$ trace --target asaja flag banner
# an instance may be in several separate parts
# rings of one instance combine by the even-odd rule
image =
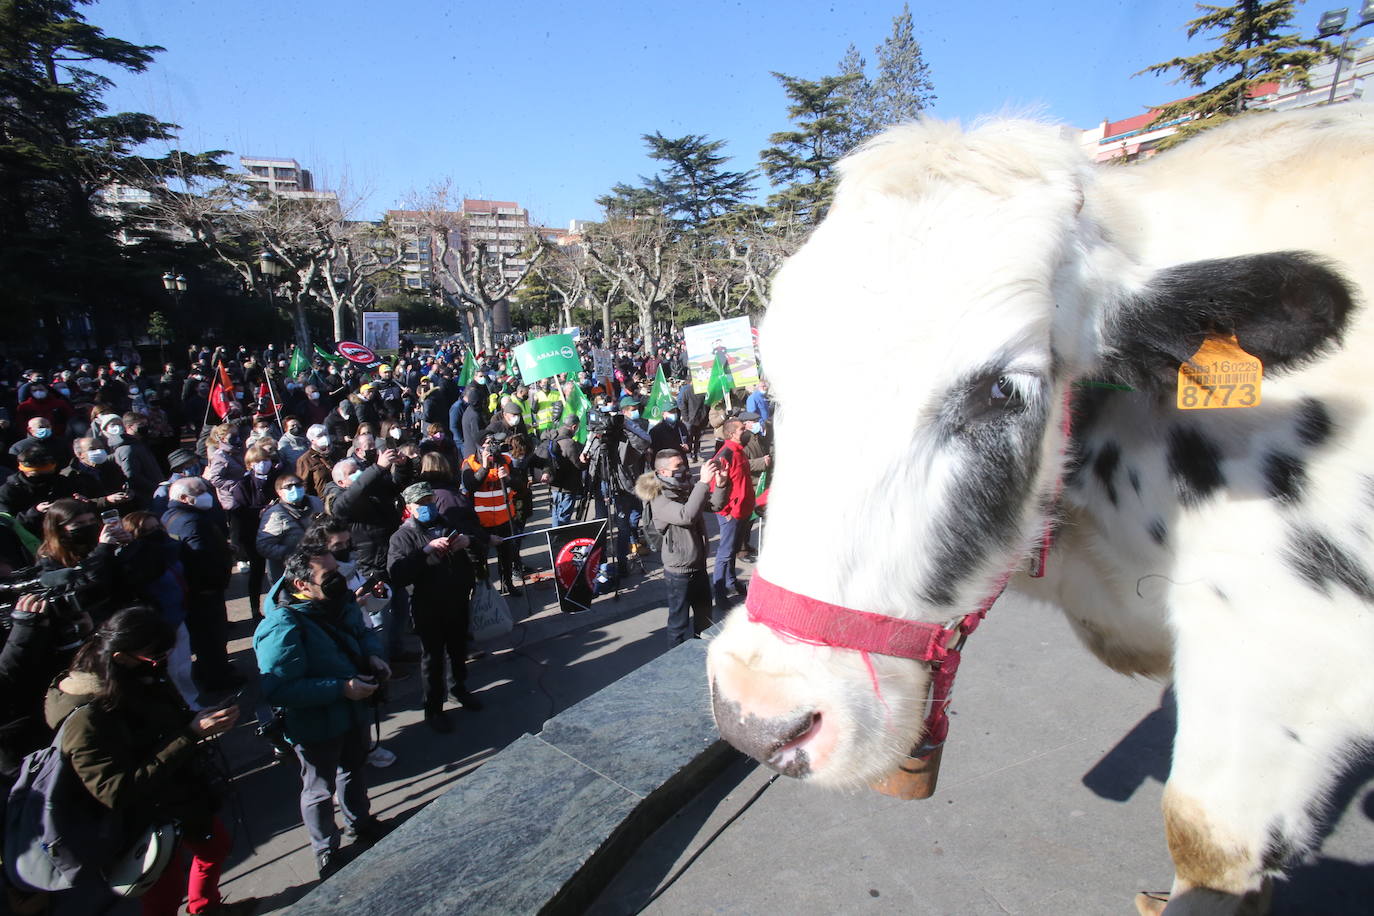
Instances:
[[[705,394],[705,401],[708,406],[724,400],[727,392],[735,386],[731,383],[724,360],[718,359],[713,366],[709,376]]]
[[[471,351],[466,351],[463,366],[458,379],[458,383],[460,387],[466,387],[472,380],[478,369],[478,367]]]
[[[673,403],[667,382],[662,369],[661,364],[656,370],[655,376],[646,407],[645,418],[651,422],[660,420],[663,414]]]
[[[571,387],[571,394],[564,396],[565,408],[564,417],[571,415],[576,416],[579,421],[577,432],[574,438],[578,443],[585,444],[588,438],[587,425],[587,418],[591,405],[575,382]]]
[[[337,356],[326,351],[317,344],[313,347],[316,354],[327,361],[335,365],[341,365],[346,361],[343,357]]]
[[[288,366],[288,374],[294,377],[303,374],[309,370],[309,362],[297,348],[293,346],[292,356]]]
[[[235,387],[222,363],[217,364],[216,377],[209,394],[209,405],[219,418],[223,419],[227,414],[230,406],[236,403]]]
[[[522,379],[528,382],[551,377],[560,373],[575,374],[581,370],[581,363],[572,336],[565,334],[557,334],[541,337],[518,346],[514,350]]]
[[[730,388],[754,385],[760,379],[752,330],[748,317],[730,319],[685,327],[684,332],[688,365],[694,389],[698,393],[707,394],[717,362],[722,364]],[[722,394],[716,400],[724,399]]]
[[[561,610],[570,613],[589,609],[596,594],[596,575],[605,555],[606,541],[605,535],[606,519],[601,519],[549,529],[547,534],[555,584]]]

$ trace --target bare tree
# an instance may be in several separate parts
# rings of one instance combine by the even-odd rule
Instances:
[[[656,307],[671,295],[683,268],[678,231],[662,214],[648,215],[609,215],[605,222],[590,227],[583,240],[587,256],[592,266],[612,283],[618,282],[620,291],[636,308],[644,346],[649,353],[654,349],[654,315]]]
[[[787,258],[797,251],[805,240],[809,228],[787,211],[780,212],[761,207],[749,207],[734,212],[717,223],[716,232],[723,250],[723,257],[735,266],[740,281],[747,290],[755,311],[766,311],[770,302],[770,289],[772,277]]]
[[[494,345],[494,310],[499,303],[508,299],[545,253],[532,230],[522,230],[518,254],[492,248],[484,238],[474,232],[470,219],[461,212],[462,198],[450,181],[445,180],[409,197],[407,215],[430,240],[433,270],[442,296],[456,299],[460,308],[467,312],[475,350],[492,350]]]
[[[397,267],[403,258],[402,246],[387,228],[364,222],[344,224],[336,238],[336,244],[322,277],[321,299],[330,307],[333,318],[333,331],[335,340],[345,339],[344,316],[351,311],[355,313],[373,288],[373,281],[380,275]],[[355,314],[355,331],[361,335],[361,321]]]

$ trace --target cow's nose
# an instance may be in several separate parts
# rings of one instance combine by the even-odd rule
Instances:
[[[723,738],[745,754],[788,776],[805,777],[811,773],[811,761],[806,747],[819,731],[822,717],[819,711],[807,710],[776,717],[761,717],[743,709],[740,703],[723,696],[719,690],[713,690],[713,711],[718,728]]]

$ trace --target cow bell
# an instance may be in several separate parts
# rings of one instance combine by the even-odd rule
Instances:
[[[943,743],[924,757],[909,757],[893,772],[871,786],[877,791],[885,795],[905,800],[920,800],[929,798],[934,794],[937,784],[943,749]]]

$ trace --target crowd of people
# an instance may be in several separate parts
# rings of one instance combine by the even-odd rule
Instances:
[[[517,595],[527,570],[517,545],[546,486],[552,526],[608,517],[613,538],[596,580],[603,589],[629,585],[651,547],[662,555],[670,644],[697,636],[747,590],[735,559],[748,550],[760,481],[771,465],[767,382],[716,405],[692,388],[680,339],[649,353],[628,335],[603,340],[593,331],[578,340],[583,372],[524,382],[508,349],[472,354],[456,339],[423,350],[403,341],[397,357],[370,367],[317,356],[310,364],[276,349],[191,347],[184,358],[155,367],[117,357],[98,364],[78,356],[33,370],[0,364],[0,577],[6,639],[0,657],[0,779],[13,784],[29,756],[60,737],[61,751],[93,799],[132,829],[163,821],[178,823],[191,870],[168,868],[141,898],[144,913],[226,913],[252,912],[253,901],[223,902],[217,883],[230,843],[217,809],[225,787],[210,775],[208,740],[238,724],[246,674],[230,662],[227,596],[236,571],[246,588],[261,701],[244,711],[277,755],[300,764],[300,811],[322,878],[337,870],[343,837],[367,845],[388,829],[369,812],[364,768],[392,764],[395,754],[368,739],[376,707],[396,666],[420,665],[425,723],[439,735],[454,731],[445,704],[476,712],[483,704],[466,683],[470,597],[479,579]],[[710,572],[706,511],[717,513],[719,540]],[[612,372],[597,376],[593,345],[613,353]],[[668,379],[668,392],[645,417],[656,376]],[[22,904],[26,890],[10,872],[9,902]],[[698,482],[690,468],[706,453]]]

